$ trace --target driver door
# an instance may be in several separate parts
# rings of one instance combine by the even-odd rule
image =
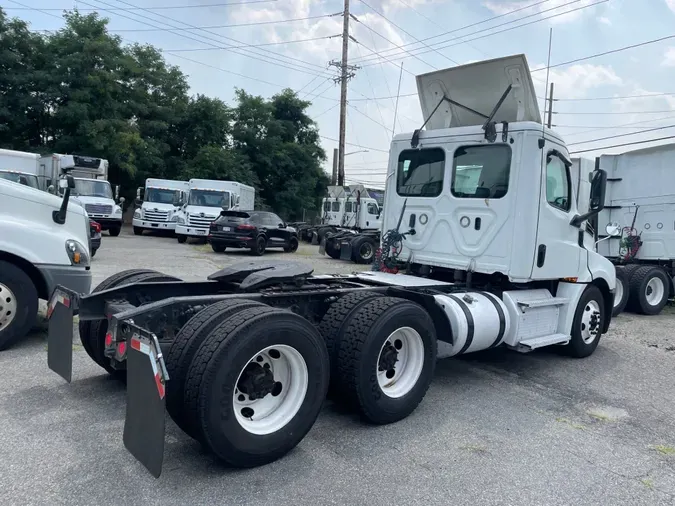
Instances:
[[[541,180],[538,227],[535,248],[532,275],[532,279],[559,279],[569,277],[577,277],[579,273],[581,252],[582,248],[579,244],[579,235],[580,229],[569,224],[577,211],[573,194],[570,172],[571,163],[558,151],[554,149],[548,151],[543,169]]]

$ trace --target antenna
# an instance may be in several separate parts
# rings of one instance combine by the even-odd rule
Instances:
[[[552,28],[550,28],[549,38],[548,53],[546,78],[545,91],[548,91],[549,83],[550,64],[552,43]],[[545,143],[545,123],[546,122],[542,121],[542,137],[541,146],[542,151]],[[544,115],[546,114],[546,100],[545,102]],[[549,105],[549,107],[552,107],[552,101]],[[542,161],[543,159],[543,150],[542,152]]]
[[[394,116],[392,127],[392,140],[394,135],[395,130],[395,126],[397,114],[399,98],[400,96],[400,91],[401,81],[403,69],[403,62],[401,62],[399,79],[398,86]]]

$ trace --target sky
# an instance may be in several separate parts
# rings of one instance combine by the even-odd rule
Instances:
[[[481,60],[525,53],[542,110],[545,105],[549,34],[552,27],[549,83],[554,82],[553,125],[566,141],[571,152],[585,150],[577,156],[592,158],[603,153],[617,153],[675,141],[674,139],[614,148],[608,146],[675,135],[675,0],[350,0],[350,26],[349,61],[357,67],[348,87],[345,172],[346,182],[383,186],[392,133],[412,132],[424,123],[416,93],[415,75]],[[338,146],[340,86],[334,82],[338,69],[328,64],[341,58],[343,0],[4,0],[0,4],[11,15],[27,20],[34,30],[54,30],[62,27],[61,9],[97,10],[110,20],[109,30],[129,42],[149,43],[163,50],[167,61],[188,75],[192,93],[218,97],[232,105],[235,87],[267,98],[287,87],[298,91],[301,98],[313,102],[307,113],[318,123],[322,144],[328,156],[325,171],[331,173],[333,149]],[[666,39],[588,59],[584,58],[661,38]],[[662,129],[630,135],[624,135],[656,128]]]

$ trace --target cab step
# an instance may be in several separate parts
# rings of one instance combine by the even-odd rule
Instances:
[[[525,353],[532,351],[536,349],[553,345],[567,344],[570,340],[570,336],[565,334],[561,333],[527,339],[519,342],[515,350]]]
[[[560,297],[549,297],[544,298],[531,300],[518,301],[517,303],[523,313],[528,309],[538,308],[542,307],[559,306],[566,305],[569,301],[569,299]]]

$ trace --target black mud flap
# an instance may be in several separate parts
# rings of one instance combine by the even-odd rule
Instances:
[[[127,353],[127,404],[123,438],[125,446],[130,453],[146,467],[156,479],[161,475],[164,453],[165,431],[165,393],[168,376],[159,344],[155,336],[132,326],[128,339],[129,345]]]
[[[312,233],[311,242],[312,245],[317,245],[319,244],[318,233],[315,229]]]
[[[346,260],[351,261],[352,259],[352,240],[348,240],[350,241],[342,241],[340,247],[340,260]]]
[[[319,253],[323,255],[325,255],[326,241],[326,236],[324,236],[320,243],[319,248]]]
[[[73,316],[78,304],[78,294],[59,285],[54,290],[50,298],[47,309],[48,327],[48,367],[70,383],[72,378],[73,332]]]

